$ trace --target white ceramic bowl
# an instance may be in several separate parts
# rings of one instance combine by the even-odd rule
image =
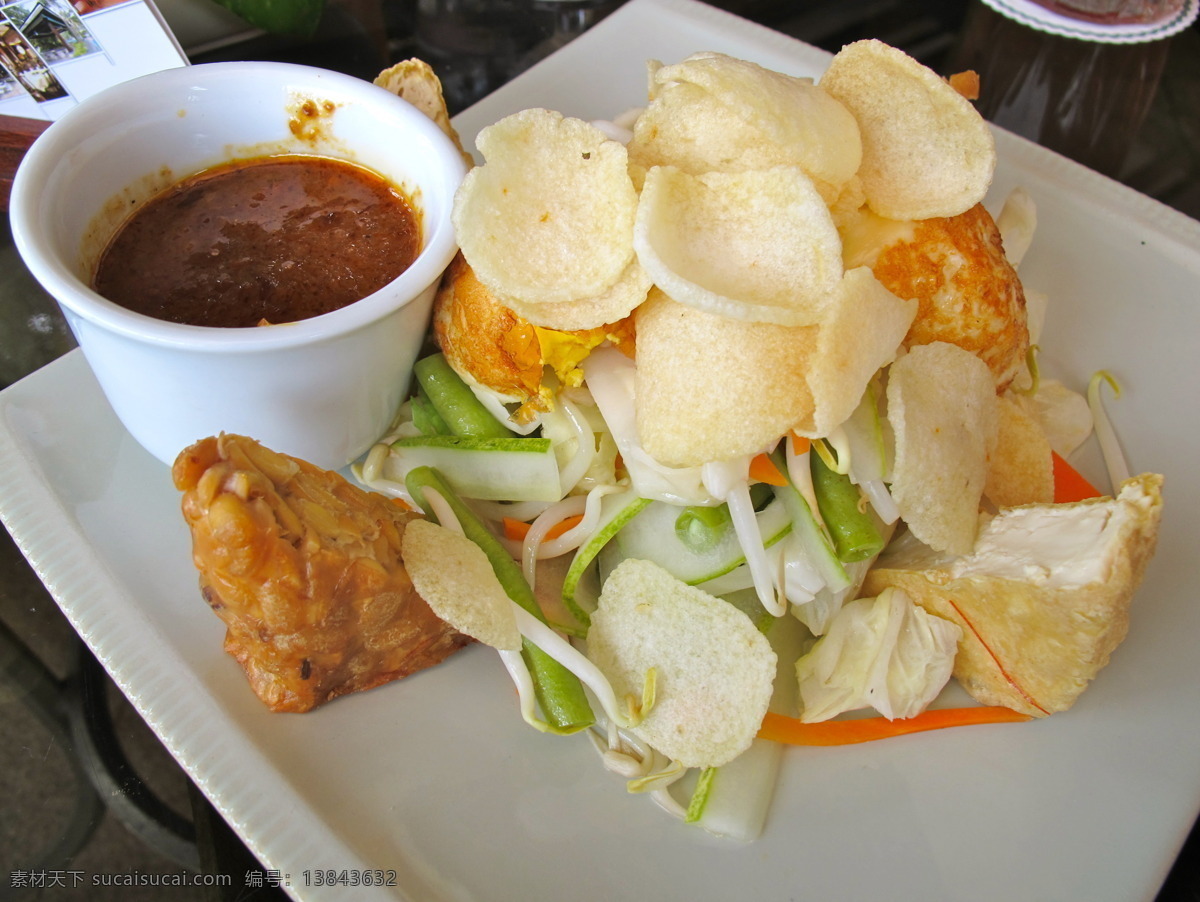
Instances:
[[[410,386],[411,368],[425,334],[437,281],[456,251],[451,218],[453,195],[466,170],[454,144],[423,113],[380,87],[340,73],[289,64],[250,62],[207,64],[164,71],[120,84],[92,97],[52,125],[30,148],[14,178],[9,215],[17,248],[34,276],[57,300],[114,411],[137,441],[166,464],[195,440],[224,431],[248,435],[273,448],[328,468],[339,468],[361,455],[384,431]],[[375,170],[405,190],[421,214],[424,246],[412,266],[385,288],[340,310],[299,322],[262,328],[224,329],[175,324],[140,315],[106,300],[89,287],[95,264],[111,234],[131,211],[162,189],[195,172],[231,159],[286,152],[317,154],[351,160]]]

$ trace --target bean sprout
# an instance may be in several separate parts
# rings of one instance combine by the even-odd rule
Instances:
[[[766,610],[775,616],[782,616],[787,610],[787,600],[779,596],[749,492],[748,477],[749,458],[742,458],[733,461],[704,464],[701,469],[704,486],[713,496],[724,500],[728,506],[734,530],[750,570],[758,597]]]
[[[869,479],[858,483],[859,487],[867,498],[876,513],[884,523],[890,525],[896,523],[899,518],[899,510],[885,483],[881,480]]]
[[[1121,484],[1130,477],[1129,468],[1115,431],[1105,409],[1100,393],[1102,385],[1106,383],[1112,388],[1115,397],[1120,397],[1121,389],[1114,377],[1106,371],[1099,371],[1092,376],[1087,391],[1088,403],[1093,415],[1095,433],[1108,471],[1112,492],[1116,492]]]
[[[440,525],[460,535],[464,534],[462,527],[450,505],[440,493],[434,489],[428,487],[424,492],[424,497],[432,513]]]
[[[608,718],[620,726],[630,726],[635,720],[621,710],[621,704],[607,678],[590,660],[554,630],[514,602],[513,607],[521,635],[526,638],[580,679],[594,694]]]
[[[360,482],[375,492],[399,499],[410,507],[415,509],[417,506],[403,482],[376,475],[376,479],[368,479],[365,472],[366,460],[362,465],[356,464],[351,466],[351,471]]]
[[[527,501],[513,503],[472,499],[473,508],[484,518],[493,521],[499,521],[509,518],[523,522],[533,520],[556,502]]]
[[[687,811],[670,793],[665,787],[651,793],[650,798],[665,812],[678,819],[683,820],[687,818]]]
[[[560,486],[563,497],[567,495],[589,470],[596,455],[596,445],[595,436],[585,416],[574,403],[567,399],[560,397],[558,407],[564,419],[574,432],[577,444],[576,452],[568,463],[560,470]]]
[[[383,443],[377,443],[370,450],[361,467],[361,479],[365,482],[374,482],[381,476],[383,465],[390,453],[390,447]]]
[[[587,496],[572,496],[549,507],[533,521],[522,543],[521,551],[522,571],[531,588],[536,586],[536,561],[539,556],[539,549],[547,533],[555,526],[569,517],[583,514],[586,508]]]
[[[629,731],[616,729],[610,722],[607,742],[594,730],[589,732],[589,736],[606,769],[627,780],[627,790],[632,793],[646,793],[662,808],[680,819],[685,818],[686,810],[669,792],[667,788],[686,774],[686,768],[663,755]]]
[[[687,770],[680,762],[668,759],[654,751],[654,768],[644,776],[628,781],[627,786],[628,791],[632,793],[653,793],[661,791],[682,777]]]
[[[601,517],[603,496],[623,490],[620,486],[602,485],[594,488],[586,495],[573,496],[550,507],[535,519],[521,544],[518,554],[521,559],[523,572],[531,586],[536,585],[536,561],[561,555],[578,548],[588,540],[595,531]],[[568,518],[582,514],[580,522],[552,540],[544,539],[547,533]]]
[[[601,516],[602,508],[602,498],[606,495],[622,491],[624,487],[613,485],[603,485],[593,488],[587,495],[582,521],[553,540],[544,542],[539,546],[538,557],[543,558],[555,557],[577,548],[589,539],[594,532]]]
[[[526,723],[542,732],[552,732],[551,726],[537,716],[536,699],[532,678],[521,652],[514,650],[498,650],[501,659],[517,691],[521,714]]]
[[[833,452],[833,460],[822,453],[822,458],[832,471],[841,475],[849,475],[852,464],[852,457],[850,441],[844,428],[840,426],[830,432],[823,441],[828,448]],[[823,446],[818,444],[818,450]],[[818,439],[818,443],[823,440]]]
[[[537,429],[540,424],[540,420],[537,416],[525,423],[520,423],[513,419],[504,399],[493,390],[481,385],[470,378],[463,379],[472,393],[496,420],[503,424],[509,430],[520,435],[528,435]]]
[[[790,434],[786,440],[785,453],[785,459],[787,466],[789,480],[807,503],[816,522],[824,529],[826,528],[818,506],[812,481],[809,455],[812,451],[797,452],[793,438]]]
[[[589,737],[601,757],[606,769],[627,779],[645,776],[650,770],[654,762],[654,750],[642,740],[628,731],[621,730],[609,721],[607,740],[595,730],[589,731]]]

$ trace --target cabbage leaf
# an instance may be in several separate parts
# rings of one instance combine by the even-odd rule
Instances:
[[[890,587],[875,598],[860,598],[843,605],[826,632],[796,664],[800,696],[801,718],[804,722],[820,722],[851,710],[872,707],[888,719],[907,718],[920,713],[938,695],[950,677],[961,629],[955,624],[930,614],[914,604],[904,591]]]

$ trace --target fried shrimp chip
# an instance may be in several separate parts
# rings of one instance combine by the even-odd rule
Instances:
[[[606,675],[618,697],[642,700],[644,683],[652,672],[654,681],[654,703],[633,731],[660,752],[690,768],[725,765],[751,745],[769,705],[777,664],[776,653],[748,616],[729,603],[678,580],[661,567],[649,561],[629,559],[618,565],[606,580],[588,634],[588,657]]]
[[[740,171],[769,168],[778,165],[797,165],[811,177],[823,196],[831,202],[859,168],[862,151],[857,122],[847,109],[810,79],[794,77],[718,53],[694,54],[678,64],[660,67],[653,72],[653,100],[636,123],[630,147],[630,162],[647,169],[654,165],[673,165],[694,175],[709,171]]]
[[[733,172],[795,164],[784,148],[766,140],[756,129],[710,93],[693,84],[674,83],[659,88],[655,97],[634,123],[633,136],[628,145],[630,165],[638,185],[644,180],[645,172],[655,166],[670,165],[694,175],[712,171]]]
[[[1036,419],[1021,402],[1006,394],[997,399],[998,427],[996,446],[989,462],[984,494],[996,507],[1010,507],[1024,504],[1049,503],[1054,500],[1054,483],[1051,445],[1045,433]]]
[[[792,427],[797,433],[814,438],[826,436],[848,418],[858,404],[870,380],[880,368],[892,362],[917,310],[917,301],[898,298],[884,287],[865,266],[846,271],[840,286],[840,299],[829,316],[820,324],[815,352],[804,369],[813,401],[811,416],[798,421]]]
[[[974,544],[990,452],[994,445],[997,426],[996,394],[990,372],[977,356],[952,344],[937,342],[912,348],[889,367],[886,414],[895,436],[893,497],[912,534],[935,550],[959,554],[968,552]]]
[[[815,353],[818,327],[793,327],[731,319],[678,303],[656,288],[635,314],[637,337],[635,400],[638,431],[645,450],[660,463],[675,467],[694,466],[760,452],[801,419],[812,417],[812,396],[805,378],[805,363]]]
[[[400,97],[420,110],[450,137],[468,164],[473,166],[475,161],[463,148],[460,137],[452,124],[440,80],[428,63],[416,58],[402,61],[383,71],[374,79],[373,83]]]
[[[545,109],[528,109],[510,116],[481,131],[476,143],[486,162],[467,175],[455,198],[453,221],[461,250],[481,281],[505,303],[556,304],[601,296],[612,289],[633,262],[632,234],[638,196],[628,173],[626,148],[592,125]]]
[[[851,43],[836,54],[818,84],[851,111],[859,125],[863,147],[862,163],[859,173],[870,209],[885,217],[902,220],[956,215],[981,202],[990,185],[996,161],[994,140],[987,123],[964,97],[941,77],[900,50],[874,39]]]
[[[409,523],[402,537],[403,556],[414,586],[437,616],[465,635],[492,647],[503,650],[518,650],[521,646],[521,638],[510,599],[504,591],[484,551],[474,541],[431,521],[416,519]]]
[[[535,304],[529,304],[517,298],[507,299],[511,308],[532,324],[550,329],[572,331],[592,329],[624,319],[644,301],[652,284],[651,278],[635,258],[617,280],[606,292],[596,296],[569,301]]]
[[[828,209],[809,178],[796,166],[735,173],[710,172],[695,177],[671,166],[651,168],[646,177],[637,214],[634,243],[639,261],[657,286],[678,302],[730,318],[795,326],[819,322],[835,298],[842,273],[841,242]]]

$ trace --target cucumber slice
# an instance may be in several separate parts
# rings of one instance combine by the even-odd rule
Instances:
[[[692,585],[710,580],[730,571],[745,560],[736,532],[730,527],[711,546],[700,548],[689,547],[676,533],[676,523],[682,507],[654,500],[635,520],[617,533],[615,547],[621,559],[633,558],[653,561],[681,580]],[[770,546],[789,531],[791,523],[787,508],[777,499],[756,515],[765,546]]]
[[[581,582],[587,569],[613,537],[624,528],[652,502],[639,496],[634,489],[622,493],[604,496],[601,500],[601,512],[599,522],[591,537],[577,550],[563,582],[562,597],[564,603],[578,621],[586,626],[590,621],[590,613],[595,607],[596,598],[583,599],[580,595]]]
[[[392,444],[392,452],[384,464],[383,476],[402,482],[409,471],[425,465],[438,470],[457,493],[468,498],[496,501],[517,500],[551,502],[560,501],[561,493],[558,465],[550,440],[542,438],[479,438],[463,436],[430,435],[401,438]]]
[[[687,821],[695,824],[713,835],[744,843],[757,839],[762,831],[778,780],[783,754],[783,744],[756,738],[748,749],[732,761],[720,767],[704,771],[688,808]]]
[[[817,521],[808,503],[795,487],[790,484],[775,488],[776,496],[788,511],[793,530],[799,539],[805,553],[831,592],[838,592],[849,586],[851,581],[845,566],[837,556],[833,543]]]
[[[689,822],[696,824],[710,833],[743,842],[754,841],[761,833],[774,795],[784,751],[783,744],[756,738],[747,751],[722,767],[702,772],[688,806]],[[769,710],[794,716],[799,687],[795,678],[794,663],[804,649],[809,635],[800,622],[791,617],[774,617],[760,607],[758,617],[778,658],[777,678]],[[757,605],[757,594],[751,589],[743,593],[742,604]],[[739,599],[724,595],[729,602],[737,604]]]
[[[885,480],[888,475],[887,457],[882,420],[878,411],[878,403],[873,385],[868,385],[859,404],[842,427],[850,450],[850,474],[857,483],[869,480]]]

